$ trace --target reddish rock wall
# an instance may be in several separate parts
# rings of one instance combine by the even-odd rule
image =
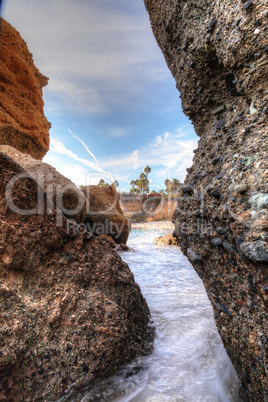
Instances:
[[[161,201],[157,208],[153,210],[145,220],[146,222],[161,221],[172,221],[173,216],[177,205],[177,196],[167,196],[161,198]]]
[[[50,124],[44,116],[42,94],[42,88],[47,85],[48,79],[40,73],[34,64],[32,55],[29,51],[27,45],[18,32],[8,23],[1,18],[0,53],[0,144],[4,144],[13,146],[23,153],[27,153],[37,159],[41,159],[45,155],[49,148],[49,132]]]

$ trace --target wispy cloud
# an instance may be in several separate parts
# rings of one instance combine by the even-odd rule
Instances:
[[[97,165],[97,164],[87,160],[79,157],[73,152],[65,147],[65,145],[61,142],[57,140],[52,138],[50,142],[51,143],[50,152],[51,153],[53,153],[65,155],[74,160],[86,166],[90,169],[94,171],[109,177],[112,179],[113,177],[111,173],[106,171]]]
[[[169,174],[183,181],[186,174],[186,170],[192,163],[193,155],[193,151],[197,146],[197,139],[188,138],[191,128],[186,127],[183,129],[179,129],[174,133],[169,133],[167,132],[155,137],[154,140],[143,146],[126,155],[118,155],[112,158],[104,160],[101,160],[101,164],[104,168],[112,171],[114,175],[130,172],[130,175],[137,175],[137,171],[142,171],[145,166],[149,165],[152,169],[151,175],[155,176],[153,180],[164,181]]]
[[[101,158],[99,164],[90,161],[80,157],[68,148],[61,142],[55,139],[51,139],[51,148],[49,153],[45,156],[44,161],[51,164],[55,167],[63,174],[78,184],[97,184],[100,178],[103,178],[110,183],[116,179],[120,182],[121,189],[133,178],[138,176],[142,171],[144,167],[148,165],[152,168],[151,177],[151,184],[157,188],[161,187],[163,182],[167,178],[175,177],[183,181],[185,177],[187,168],[192,165],[193,151],[197,145],[197,140],[188,138],[189,130],[185,127],[184,130],[180,129],[173,133],[166,132],[159,136],[155,136],[154,140],[130,153],[116,155],[112,158]],[[76,162],[73,166],[61,159],[61,155],[66,156]]]
[[[76,134],[69,129],[70,134],[81,143],[91,157],[95,160],[96,164],[98,164],[98,161],[95,156],[89,149],[88,147],[83,140],[79,138]]]

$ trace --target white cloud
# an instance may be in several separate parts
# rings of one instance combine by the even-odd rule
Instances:
[[[138,149],[127,155],[115,157],[111,159],[102,160],[101,164],[104,168],[112,171],[115,176],[119,173],[137,170],[138,168],[142,171],[146,164],[150,166],[155,177],[163,180],[169,175],[176,177],[183,181],[186,174],[186,169],[192,165],[193,151],[197,146],[197,139],[188,139],[189,129],[185,128],[184,134],[181,129],[176,131],[175,133],[167,133],[167,132],[160,136],[156,136],[154,140],[149,144]]]
[[[129,183],[132,177],[142,172],[144,167],[148,165],[152,168],[151,177],[151,184],[156,188],[160,188],[165,179],[175,177],[183,181],[185,177],[187,168],[192,165],[193,151],[197,146],[197,139],[188,139],[189,132],[185,126],[185,132],[181,128],[174,133],[167,132],[160,136],[156,136],[154,140],[146,145],[127,154],[121,154],[109,159],[100,159],[100,166],[95,163],[79,157],[61,142],[55,139],[51,139],[51,149],[45,157],[43,161],[49,163],[55,167],[63,174],[77,184],[97,184],[101,178],[110,183],[117,179],[121,184],[121,188],[123,183]],[[77,163],[71,164],[66,162],[66,156]]]
[[[137,150],[133,151],[133,152],[131,156],[131,159],[133,163],[133,168],[136,169],[139,167],[138,156],[138,150]]]
[[[97,2],[64,0],[47,0],[43,2],[32,0],[9,0],[4,8],[4,17],[13,24],[27,42],[29,47],[35,58],[36,65],[40,68],[41,72],[50,78],[49,86],[44,90],[49,99],[46,109],[50,110],[51,99],[56,96],[61,100],[62,108],[87,113],[101,113],[108,112],[119,104],[128,104],[133,106],[133,100],[147,91],[145,83],[150,83],[165,80],[167,71],[164,62],[161,66],[158,59],[163,60],[161,53],[156,44],[151,31],[147,14],[140,11],[141,6],[136,6],[139,12],[131,13],[128,9],[132,4],[125,5],[125,0],[117,0],[115,5],[112,1],[102,0]]]

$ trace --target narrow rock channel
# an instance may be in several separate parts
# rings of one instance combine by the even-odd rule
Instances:
[[[185,256],[176,247],[154,246],[153,238],[166,233],[164,230],[132,230],[129,241],[129,245],[134,248],[135,252],[121,253],[122,258],[128,263],[140,286],[150,308],[156,331],[154,350],[152,354],[138,359],[125,367],[115,375],[102,382],[89,392],[85,390],[84,394],[70,396],[69,400],[123,402],[129,401],[136,402],[148,401],[227,402],[242,401],[239,396],[239,384],[237,375],[226,353],[216,327],[211,305],[208,299],[202,282]]]

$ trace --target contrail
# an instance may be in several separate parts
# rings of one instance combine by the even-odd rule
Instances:
[[[74,136],[73,137],[79,141],[85,148],[90,156],[94,158],[95,161],[98,165],[98,161],[94,154],[90,151],[88,147],[84,142],[83,140],[82,140],[74,133],[69,129],[70,134]]]

